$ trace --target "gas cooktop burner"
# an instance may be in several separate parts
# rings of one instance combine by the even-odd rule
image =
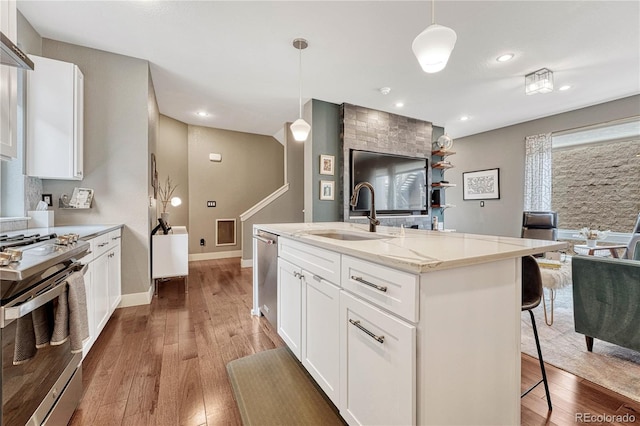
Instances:
[[[22,234],[16,235],[9,237],[5,235],[0,236],[0,252],[1,252],[8,248],[16,247],[25,246],[48,240],[57,238],[57,234],[53,233],[45,235],[36,234],[26,235]]]

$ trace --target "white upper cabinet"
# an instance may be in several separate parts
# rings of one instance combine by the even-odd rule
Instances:
[[[46,179],[83,180],[83,74],[75,64],[36,56],[29,55],[35,65],[35,70],[27,74],[27,118],[26,141],[26,167],[27,175]]]
[[[4,65],[0,65],[0,158],[5,159],[12,159],[17,157],[17,78],[19,72],[17,68]],[[15,1],[11,0],[2,0],[0,3],[0,31],[15,43],[17,38],[16,9]]]

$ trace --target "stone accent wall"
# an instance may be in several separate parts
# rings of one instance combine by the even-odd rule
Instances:
[[[358,149],[376,152],[417,157],[431,158],[432,136],[432,123],[411,118],[345,103],[341,105],[341,138],[342,142],[344,179],[343,192],[344,220],[360,223],[364,220],[349,220],[350,210],[349,201],[351,180],[349,171],[350,149]],[[391,226],[398,226],[402,224],[406,226],[417,225],[421,228],[430,229],[430,217],[402,218],[384,217],[380,219],[382,225]],[[431,180],[431,169],[428,168],[428,183],[430,188]]]
[[[559,215],[559,228],[576,229],[587,227],[618,232],[631,232],[640,208],[640,156],[640,140],[593,144],[553,150],[553,182],[552,205]]]

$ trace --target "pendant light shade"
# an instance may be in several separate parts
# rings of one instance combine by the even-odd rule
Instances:
[[[290,128],[294,138],[297,142],[302,142],[306,140],[310,132],[311,127],[304,119],[300,118],[291,124]]]
[[[294,138],[296,141],[301,142],[305,141],[310,133],[311,127],[302,117],[302,61],[301,56],[302,50],[308,48],[308,43],[306,39],[298,38],[293,41],[293,47],[299,50],[299,118],[291,124],[290,128]]]
[[[455,31],[450,28],[441,25],[435,24],[435,1],[432,2],[432,24],[430,25],[415,38],[412,44],[412,50],[424,72],[431,73],[435,73],[440,71],[446,67],[448,60],[455,45],[457,38]]]

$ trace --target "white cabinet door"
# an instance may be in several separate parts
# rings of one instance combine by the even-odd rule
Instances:
[[[17,83],[18,72],[23,72],[14,67],[0,65],[0,158],[5,159],[12,159],[17,157]],[[17,38],[16,5],[14,0],[2,0],[0,3],[0,30],[16,44]]]
[[[121,300],[121,244],[119,243],[119,239],[114,240],[112,235],[112,241],[115,245],[107,255],[109,264],[108,269],[108,284],[109,306],[109,317],[118,306]]]
[[[83,359],[85,358],[97,338],[95,316],[95,304],[93,286],[93,262],[87,264],[87,269],[84,275],[85,290],[87,302],[87,316],[89,332],[89,337],[83,346]]]
[[[277,299],[278,333],[298,359],[301,360],[301,312],[302,296],[301,269],[279,257],[278,264]]]
[[[302,319],[302,363],[311,375],[337,407],[339,404],[339,302],[340,288],[306,270],[303,270]]]
[[[109,319],[110,313],[108,277],[109,269],[109,259],[108,254],[104,254],[93,261],[93,287],[94,301],[95,305],[94,309],[96,329],[96,337],[100,334]]]
[[[416,423],[416,333],[415,327],[341,290],[340,299],[340,338],[341,342],[340,365],[340,413],[350,425],[362,424],[371,425],[408,425]]]
[[[27,122],[26,145],[26,175],[49,179],[83,180],[83,74],[76,65],[71,63],[30,55],[36,68],[27,74]]]

